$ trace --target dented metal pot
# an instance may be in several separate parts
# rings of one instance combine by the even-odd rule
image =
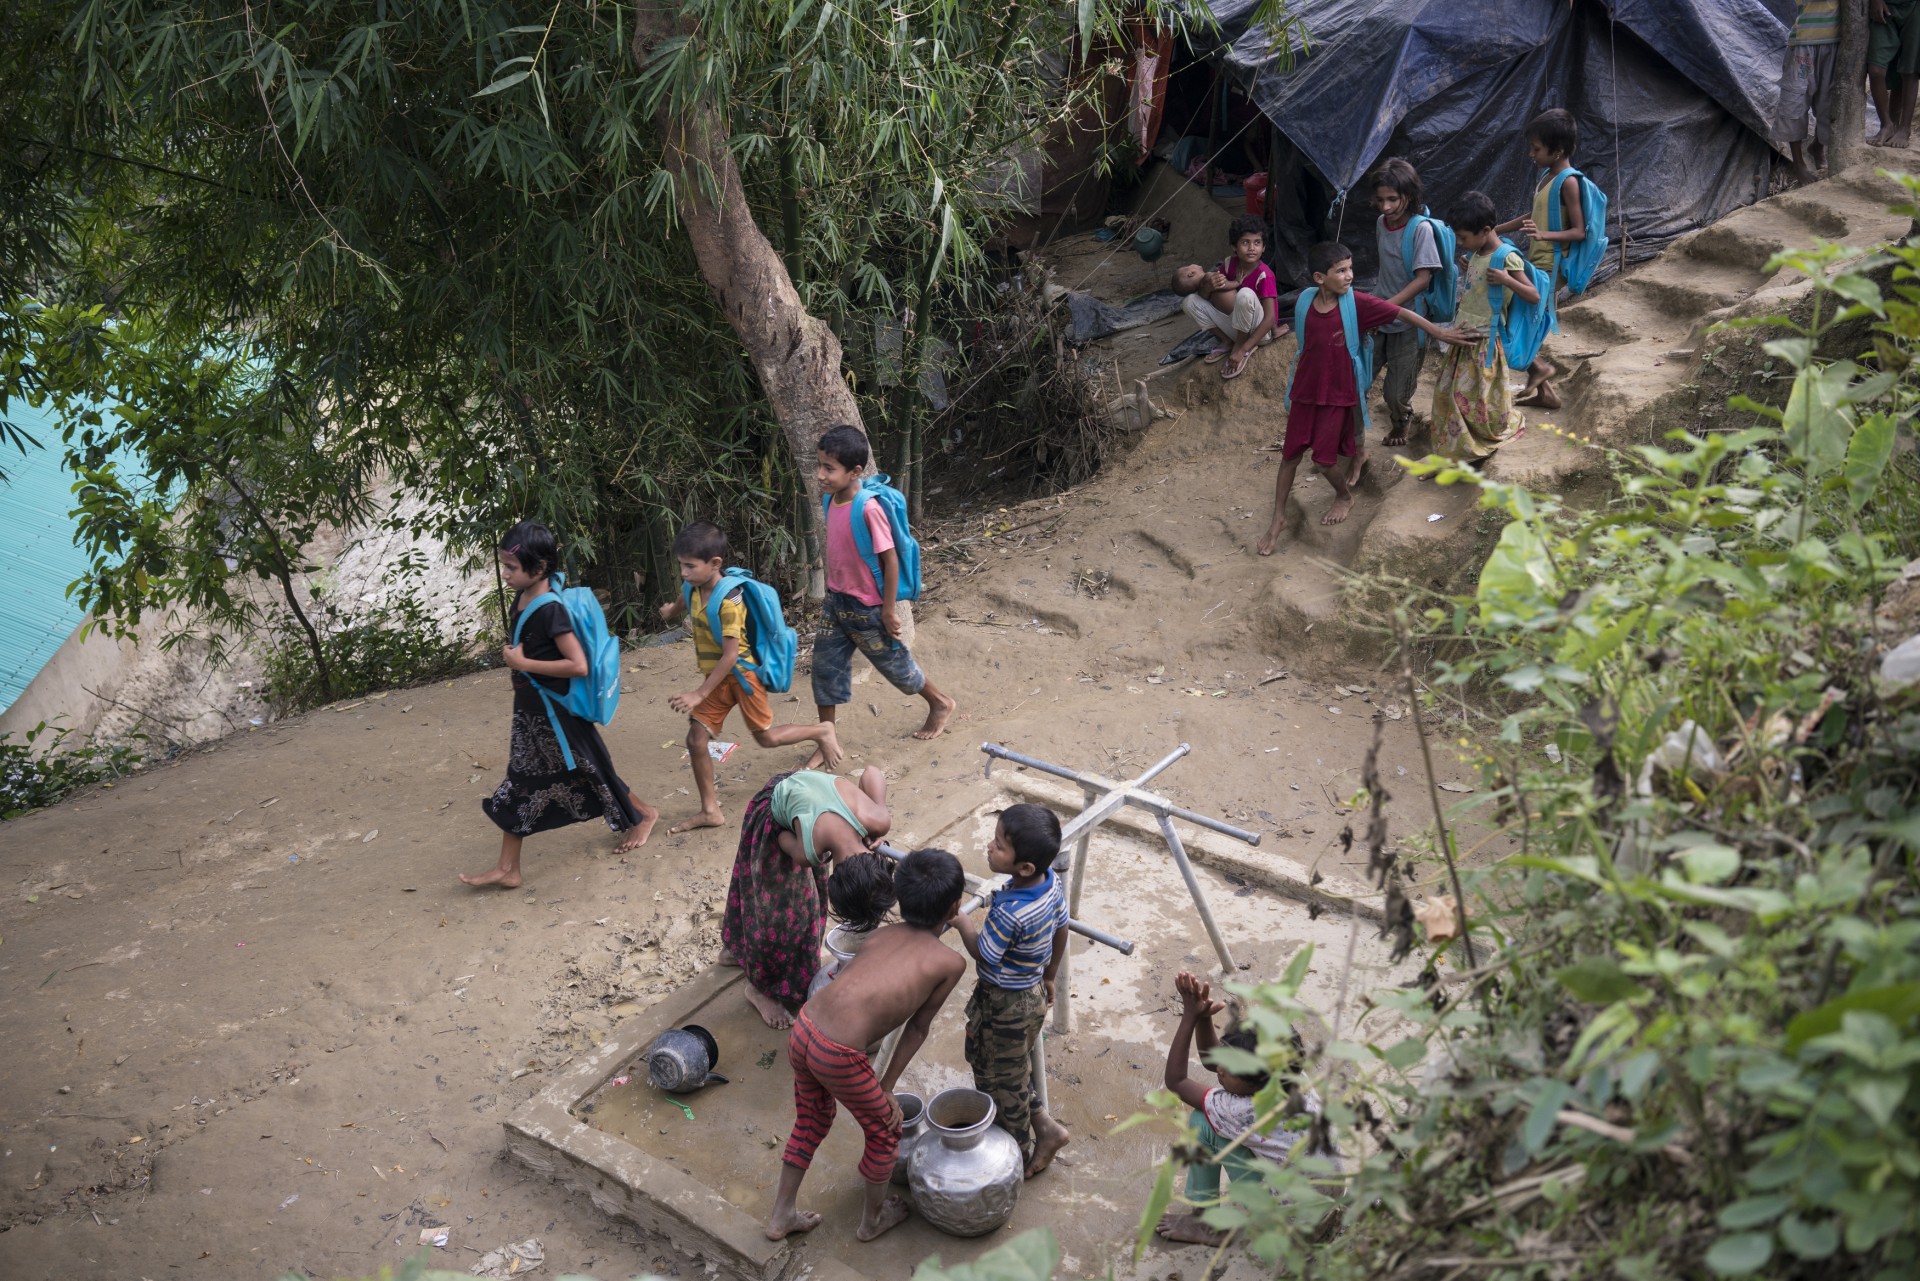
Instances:
[[[1024,1178],[1024,1161],[1017,1141],[994,1123],[996,1106],[986,1093],[959,1087],[939,1092],[926,1107],[927,1129],[914,1148],[907,1182],[913,1207],[920,1216],[948,1234],[966,1237],[985,1235],[1003,1226],[1013,1215]]]

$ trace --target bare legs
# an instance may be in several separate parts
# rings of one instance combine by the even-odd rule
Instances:
[[[1344,522],[1349,516],[1353,500],[1351,485],[1365,459],[1364,452],[1355,454],[1350,463],[1337,458],[1331,467],[1315,466],[1335,490],[1335,500],[1320,520],[1323,525],[1334,525]],[[1276,479],[1275,506],[1268,530],[1257,545],[1258,555],[1271,555],[1287,525],[1287,511],[1292,487],[1303,455],[1297,455],[1293,458],[1283,461]]]
[[[775,1201],[765,1231],[769,1239],[778,1240],[810,1230],[820,1222],[819,1214],[797,1209],[797,1194],[806,1171],[783,1161]],[[889,1195],[890,1183],[865,1184],[862,1214],[855,1236],[863,1242],[871,1241],[905,1220],[908,1214],[907,1204],[898,1195]]]
[[[630,852],[644,846],[660,816],[659,811],[639,800],[636,794],[629,791],[629,801],[640,817],[640,822],[631,829],[629,836],[616,847],[616,851],[621,853]]]
[[[668,831],[673,834],[724,825],[725,820],[717,800],[714,764],[707,750],[713,735],[702,721],[690,719],[686,743],[701,808],[695,816],[672,825]]]
[[[920,728],[912,732],[911,738],[924,741],[938,737],[944,730],[957,706],[956,700],[944,693],[928,679],[918,694],[929,706],[927,719]],[[816,704],[817,714],[823,725],[835,726],[838,705]]]

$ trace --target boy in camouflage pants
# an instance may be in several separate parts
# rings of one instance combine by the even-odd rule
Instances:
[[[992,873],[1010,875],[1011,882],[993,895],[983,924],[961,915],[954,918],[965,947],[977,963],[978,982],[967,1008],[965,1050],[976,1088],[992,1096],[996,1106],[996,1122],[1019,1142],[1029,1178],[1045,1169],[1070,1138],[1067,1129],[1034,1105],[1030,1058],[1052,1000],[1054,978],[1066,944],[1066,905],[1051,865],[1059,851],[1061,830],[1057,818],[1041,805],[1020,804],[1001,812],[987,856]]]

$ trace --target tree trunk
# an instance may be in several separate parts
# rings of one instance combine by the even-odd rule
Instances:
[[[1836,53],[1831,103],[1832,119],[1831,124],[1832,140],[1828,163],[1829,175],[1836,175],[1865,159],[1865,71],[1868,31],[1867,0],[1840,0],[1840,38]]]
[[[704,104],[678,113],[664,106],[653,124],[663,144],[663,165],[674,177],[679,215],[702,275],[753,364],[805,491],[808,591],[813,600],[824,597],[823,532],[814,469],[817,441],[828,429],[845,424],[865,431],[856,399],[842,374],[842,346],[826,322],[806,311],[784,262],[753,218],[728,141],[728,122],[716,105]],[[637,10],[633,54],[643,65],[660,42],[677,34],[695,35],[669,6],[643,5]]]

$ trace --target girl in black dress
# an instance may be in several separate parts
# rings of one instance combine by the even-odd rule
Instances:
[[[511,529],[500,545],[499,560],[505,583],[517,592],[503,653],[505,665],[512,670],[513,700],[506,777],[481,808],[504,833],[498,866],[486,873],[459,877],[468,885],[516,888],[521,885],[521,848],[526,836],[599,816],[612,830],[630,834],[617,848],[624,853],[646,843],[659,812],[639,800],[617,774],[597,727],[541,696],[534,683],[563,695],[571,678],[588,674],[588,662],[563,605],[541,599],[550,593],[549,577],[556,564],[556,546],[551,532],[539,522],[523,521]],[[575,768],[569,771],[553,727],[556,719],[574,756]],[[514,628],[523,613],[531,609],[517,647],[512,642]]]

